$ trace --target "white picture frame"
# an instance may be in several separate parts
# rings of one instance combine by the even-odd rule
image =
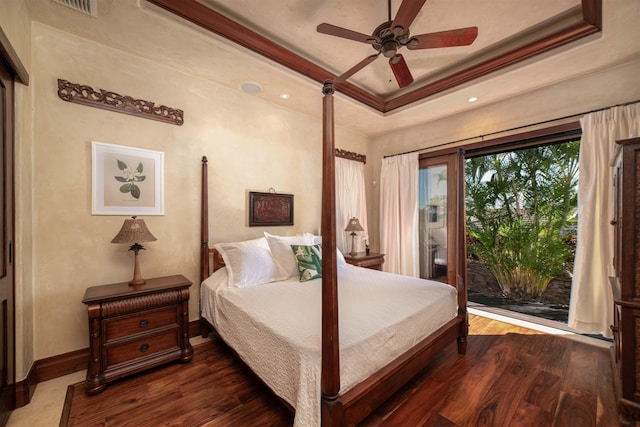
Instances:
[[[164,152],[92,141],[92,215],[164,215]]]

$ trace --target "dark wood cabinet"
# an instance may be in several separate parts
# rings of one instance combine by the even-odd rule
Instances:
[[[103,390],[109,382],[140,371],[171,361],[187,362],[193,357],[193,349],[189,342],[189,316],[188,307],[190,282],[181,275],[171,276],[149,279],[142,286],[130,286],[126,282],[88,288],[83,299],[88,309],[90,352],[85,388],[89,394],[96,394]]]
[[[611,222],[614,228],[614,248],[613,265],[614,277],[610,278],[614,302],[614,317],[612,327],[614,342],[612,354],[615,388],[622,425],[636,425],[640,420],[640,249],[640,137],[628,140],[618,141],[620,148],[614,168],[614,193],[615,197],[614,216]]]
[[[348,253],[344,254],[346,262],[352,265],[378,270],[382,270],[382,265],[384,262],[384,254],[377,253],[371,252],[367,254],[366,252],[358,252],[353,255]]]

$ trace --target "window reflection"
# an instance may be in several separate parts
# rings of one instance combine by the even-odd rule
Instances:
[[[419,175],[419,193],[420,249],[420,277],[430,279],[446,279],[447,271],[447,164],[442,164],[421,169]]]

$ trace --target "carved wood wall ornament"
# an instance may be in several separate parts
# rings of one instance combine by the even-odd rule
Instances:
[[[184,123],[183,111],[162,105],[157,106],[154,102],[138,99],[133,99],[132,97],[101,89],[97,91],[90,86],[73,83],[63,79],[58,79],[58,95],[62,100],[108,110],[150,119],[180,126]]]
[[[366,155],[359,154],[354,152],[347,151],[342,149],[336,148],[335,151],[335,156],[338,157],[361,162],[365,164],[366,164]]]

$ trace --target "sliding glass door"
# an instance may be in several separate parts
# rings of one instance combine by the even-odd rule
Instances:
[[[464,256],[464,249],[458,247],[458,234],[460,227],[464,228],[464,218],[461,224],[457,221],[458,209],[458,189],[460,181],[464,184],[464,175],[459,173],[458,159],[463,155],[455,151],[454,153],[432,157],[422,155],[420,161],[419,184],[419,211],[420,277],[454,284],[458,273],[456,268],[460,256]],[[459,248],[461,253],[457,253]]]

